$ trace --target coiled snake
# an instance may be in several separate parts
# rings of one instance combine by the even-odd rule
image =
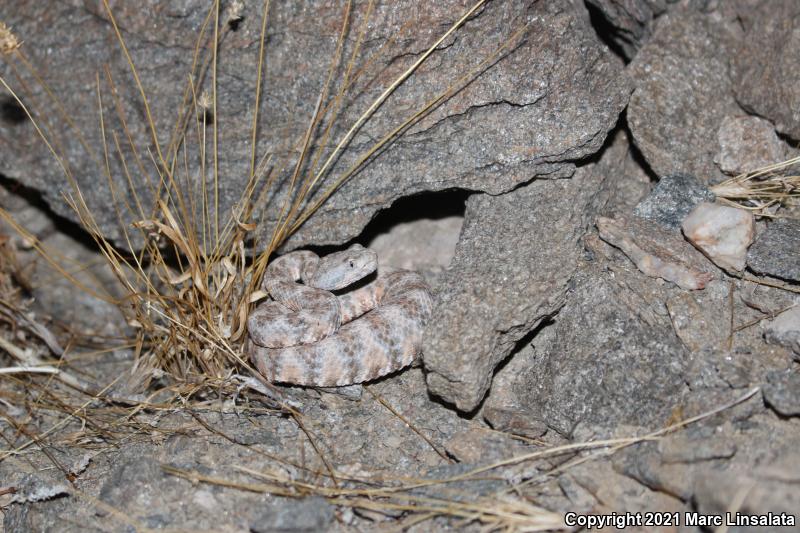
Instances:
[[[432,299],[429,288],[420,275],[411,271],[394,271],[363,286],[337,296],[332,291],[344,290],[377,270],[377,253],[358,245],[354,245],[346,250],[321,257],[309,251],[295,251],[277,258],[266,269],[262,287],[273,299],[258,305],[248,318],[249,343],[248,350],[259,372],[269,380],[307,386],[343,386],[371,380],[393,372],[411,364],[420,351],[424,327],[432,312]]]

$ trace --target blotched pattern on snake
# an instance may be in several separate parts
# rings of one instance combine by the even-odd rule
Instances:
[[[348,249],[321,258],[311,251],[294,251],[278,258],[267,267],[261,287],[273,298],[257,306],[248,319],[248,351],[258,370],[270,381],[310,386],[342,386],[372,380],[408,366],[419,355],[424,327],[432,312],[432,300],[430,289],[418,273],[410,271],[395,271],[379,277],[365,285],[338,295],[332,292],[347,288],[375,272],[377,268],[377,254],[357,244]]]

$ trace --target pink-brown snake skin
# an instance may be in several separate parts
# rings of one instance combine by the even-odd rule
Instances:
[[[320,258],[310,251],[291,252],[273,261],[266,270],[261,286],[273,299],[259,305],[248,318],[249,343],[248,350],[259,372],[271,381],[308,386],[344,386],[372,380],[403,368],[412,363],[420,351],[423,331],[432,311],[431,291],[420,275],[411,271],[394,271],[363,286],[336,296],[331,291],[340,291],[373,272],[377,267],[377,255],[371,250],[355,245],[350,249]]]

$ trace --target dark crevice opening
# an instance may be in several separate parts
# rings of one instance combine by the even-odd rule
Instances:
[[[621,45],[617,41],[614,37],[619,37],[619,33],[616,28],[612,25],[601,10],[586,0],[584,3],[588,13],[590,22],[599,40],[605,44],[609,49],[613,53],[621,59],[626,65],[630,61]]]
[[[437,220],[453,216],[459,216],[463,217],[466,209],[465,201],[473,192],[461,189],[451,189],[437,192],[425,192],[399,198],[388,207],[378,211],[364,228],[359,235],[340,245],[329,245],[311,246],[305,247],[321,256],[344,249],[356,243],[366,246],[377,236],[388,232],[394,227],[400,224],[423,219]]]
[[[632,158],[636,163],[645,173],[652,183],[656,183],[660,180],[660,176],[654,171],[647,161],[645,157],[636,144],[634,140],[634,137],[627,120],[627,112],[628,108],[626,107],[620,118],[620,124],[624,129],[629,140],[629,150]]]
[[[21,124],[27,121],[27,116],[22,106],[14,99],[10,97],[5,97],[0,100],[0,121],[13,126]]]
[[[95,242],[80,224],[55,212],[44,197],[42,192],[5,175],[0,174],[0,187],[4,188],[12,195],[21,199],[29,206],[34,208],[53,222],[54,231],[65,235],[78,242],[89,249],[99,251]],[[37,235],[35,237],[45,237]]]

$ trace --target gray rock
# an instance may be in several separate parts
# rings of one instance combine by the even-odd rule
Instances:
[[[621,291],[603,270],[607,265],[586,271],[585,264],[568,286],[568,306],[555,317],[555,324],[538,329],[532,340],[535,350],[525,343],[499,372],[484,410],[491,422],[493,408],[522,413],[517,417],[543,421],[566,436],[579,420],[590,424],[607,419],[609,425],[627,420],[652,420],[668,411],[680,389],[679,370],[686,352],[673,332],[664,305],[666,285],[638,273],[629,260],[591,234],[604,251],[587,250],[587,255],[601,261],[602,253],[616,254],[613,270],[615,276],[624,276],[624,285],[640,287],[647,300],[629,289]],[[529,284],[545,279],[559,280],[569,276],[568,271],[580,265],[580,254],[568,255],[563,244],[550,246],[551,241],[566,240],[556,235],[568,229],[561,220],[578,218],[582,196],[573,191],[559,199],[544,201],[537,208],[537,213],[550,208],[555,212],[541,215],[546,227],[537,229],[528,252],[537,263],[531,270]],[[597,162],[580,168],[573,179],[578,189],[592,190],[590,203],[582,217],[592,222],[596,212],[613,212],[620,191],[631,183],[629,169],[632,165],[629,143],[624,135],[617,134]],[[638,377],[628,383],[628,389],[623,393],[616,381],[628,375],[630,365],[641,365],[643,375],[649,374],[656,383],[640,383]],[[635,344],[639,337],[648,338],[655,345],[640,359]],[[682,239],[679,244],[690,257],[709,263]],[[608,343],[609,359],[597,359],[598,346]],[[468,321],[464,329],[483,328],[482,319]],[[520,291],[508,289],[504,298],[512,301],[519,297]],[[617,314],[636,326],[633,330],[620,326]],[[633,407],[640,396],[651,405],[641,409]],[[597,387],[596,381],[605,373],[609,374],[602,387]],[[656,391],[663,392],[672,399],[661,402]],[[451,350],[455,355],[464,347],[469,348],[471,341]],[[528,294],[520,302],[536,303]],[[619,331],[631,337],[619,341]],[[481,304],[477,299],[464,308]],[[548,438],[558,438],[557,434],[550,432]],[[569,207],[559,207],[559,202],[566,202]],[[590,187],[591,180],[601,180]],[[607,309],[598,315],[596,309]],[[645,369],[651,364],[659,368]],[[565,211],[576,212],[570,217]],[[517,202],[522,210],[527,206]]]
[[[797,533],[800,529],[796,516],[800,500],[797,489],[797,466],[786,461],[785,467],[796,477],[792,480],[775,479],[761,473],[765,466],[753,468],[743,465],[723,470],[704,469],[703,475],[696,475],[693,495],[697,511],[703,514],[725,514],[730,508],[730,502],[743,497],[737,512],[746,515],[765,515],[770,512],[778,517],[782,514],[794,516],[794,527],[787,527],[789,524],[766,526],[750,526],[730,527],[729,531],[741,533],[757,533],[761,531],[783,531]],[[795,451],[786,459],[799,459]]]
[[[608,181],[606,186],[609,190],[608,202],[599,209],[598,214],[614,218],[620,214],[628,215],[650,192],[656,182],[652,181],[646,170],[635,156],[629,132],[624,128],[619,128],[614,134],[610,144],[602,156],[610,173],[614,174]]]
[[[510,435],[497,431],[491,431],[481,427],[475,427],[456,433],[444,444],[449,455],[457,459],[458,463],[469,464],[488,464],[521,455],[531,450],[528,447]]]
[[[636,169],[630,154],[630,145],[624,131],[616,131],[598,160],[579,168],[572,179],[550,183],[537,181],[501,196],[475,195],[468,200],[465,222],[454,259],[437,286],[439,301],[426,336],[423,355],[430,391],[467,412],[477,406],[490,385],[494,368],[511,353],[520,339],[545,318],[553,314],[561,304],[567,281],[574,270],[579,254],[577,242],[596,212],[621,208],[641,191],[641,169]]]
[[[753,9],[745,20],[746,32],[733,59],[732,68],[736,98],[744,108],[773,122],[777,130],[795,139],[800,139],[800,41],[798,37],[800,30],[800,4],[793,0],[778,0],[768,2],[768,8]]]
[[[684,375],[689,362],[688,353],[672,329],[669,318],[655,314],[657,305],[648,303],[629,287],[654,282],[640,274],[615,268],[613,275],[599,266],[586,265],[574,278],[568,300],[555,319],[553,340],[537,348],[537,355],[519,375],[514,385],[514,391],[529,412],[536,413],[561,434],[569,436],[577,424],[602,430],[625,424],[649,427],[663,423],[675,405],[686,391]]]
[[[545,434],[548,428],[545,422],[522,411],[505,408],[487,406],[483,410],[483,416],[487,423],[494,429],[498,431],[521,436],[531,439],[535,439]]]
[[[553,174],[567,162],[583,158],[597,151],[628,100],[629,89],[620,63],[597,39],[591,27],[568,0],[535,2],[488,3],[407,80],[360,130],[312,194],[314,200],[377,141],[475,67],[528,22],[519,45],[481,69],[474,80],[413,125],[340,189],[295,235],[287,246],[344,242],[358,234],[375,213],[403,195],[458,187],[500,194],[537,175]],[[112,239],[122,236],[105,175],[95,91],[95,72],[100,70],[107,134],[114,153],[112,131],[121,139],[123,154],[143,203],[148,206],[148,189],[130,152],[102,66],[109,63],[126,122],[151,181],[157,178],[147,155],[153,143],[144,118],[143,104],[101,5],[61,3],[53,6],[27,0],[17,5],[5,20],[25,43],[25,51],[86,140],[87,150],[67,126],[68,122],[29,73],[20,69],[31,94],[22,94],[61,148],[100,226]],[[331,56],[318,50],[335,51],[343,11],[321,3],[272,5],[257,154],[272,153],[279,188],[264,197],[272,203],[255,215],[262,221],[261,236],[272,231],[301,142],[329,69]],[[136,4],[115,4],[114,11],[145,88],[163,152],[170,154],[166,147],[183,96],[197,33],[209,4],[197,1],[165,4],[150,0]],[[327,146],[335,145],[366,108],[443,33],[465,8],[455,0],[420,8],[412,1],[376,5],[354,72],[374,58],[348,91]],[[261,18],[258,3],[249,3],[235,32],[225,32],[219,55],[217,116],[213,118],[219,128],[219,217],[224,221],[243,190],[249,173],[251,124]],[[28,123],[8,113],[0,123],[0,141],[5,147],[0,172],[38,189],[60,214],[76,219],[60,195],[68,188],[58,167]],[[197,125],[193,112],[187,130],[189,177],[180,169],[177,179],[199,189]],[[343,57],[350,58],[366,9],[354,9]],[[112,152],[112,170],[118,194],[131,193],[118,158]],[[211,74],[197,78],[197,95],[210,88]],[[310,142],[315,151],[322,140],[325,121]],[[142,215],[123,212],[124,225]],[[11,81],[8,67],[0,66],[0,74]],[[341,81],[345,66],[338,67],[336,79]],[[419,17],[405,27],[410,12]],[[183,169],[183,153],[178,154],[178,168]]]
[[[793,351],[796,355],[800,356],[800,305],[796,305],[780,314],[766,324],[764,335],[765,339],[768,343],[780,345]]]
[[[423,345],[423,360],[428,373],[429,390],[464,411],[474,410],[490,386],[494,367],[510,354],[519,340],[544,319],[552,315],[562,305],[567,283],[575,267],[578,254],[577,242],[585,227],[589,194],[597,189],[597,178],[582,169],[571,180],[551,180],[537,181],[500,196],[474,195],[467,201],[465,222],[455,256],[438,289],[437,302]]]
[[[772,123],[759,117],[751,116],[731,116],[725,118],[721,124],[718,133],[719,150],[714,160],[723,172],[732,176],[754,171],[761,168],[778,163],[784,160],[786,155],[786,146],[779,140]]]
[[[627,59],[632,58],[641,46],[650,37],[653,19],[667,10],[669,4],[674,3],[678,0],[588,0],[587,4],[595,9],[614,30],[609,36],[611,40]]]
[[[730,291],[729,283],[719,280],[713,280],[703,291],[689,292],[682,292],[671,297],[665,302],[675,332],[687,347],[694,352],[708,347],[721,346],[730,334],[730,307],[724,305],[728,298]]]
[[[654,443],[643,443],[633,451],[624,451],[614,458],[615,469],[620,473],[633,479],[651,489],[673,495],[683,500],[690,500],[692,493],[693,479],[697,470],[696,465],[678,463],[666,467],[661,459],[659,447]]]
[[[705,347],[693,353],[691,367],[688,373],[688,384],[693,390],[704,389],[742,389],[760,381],[766,372],[764,368],[768,363],[760,360],[749,353],[732,352],[709,347]]]
[[[716,141],[717,132],[725,116],[741,112],[734,98],[728,72],[729,50],[732,45],[729,29],[710,15],[686,8],[676,7],[661,17],[652,37],[641,49],[629,66],[629,74],[636,84],[628,108],[627,117],[635,143],[654,172],[659,175],[682,173],[692,174],[702,181],[714,183],[723,179],[723,175],[713,161],[718,149]]]
[[[105,480],[100,490],[99,498],[105,502],[117,507],[129,509],[134,508],[143,512],[154,510],[159,508],[155,503],[160,497],[161,491],[167,489],[178,490],[176,486],[180,482],[174,477],[167,477],[157,460],[151,457],[138,457],[134,458],[128,458],[116,464]]]
[[[768,224],[766,229],[756,236],[755,242],[750,246],[747,256],[747,266],[757,273],[794,281],[800,281],[800,220],[778,218]]]
[[[301,499],[277,498],[271,500],[267,506],[250,525],[250,530],[254,533],[272,533],[285,532],[298,533],[326,531],[333,521],[334,517],[334,507],[321,497],[314,496]]]
[[[718,432],[712,427],[694,426],[684,432],[667,436],[658,442],[645,443],[630,451],[623,452],[615,461],[615,469],[652,489],[675,495],[684,500],[689,500],[694,492],[695,479],[705,476],[706,465],[719,465],[736,454],[737,446],[731,439],[733,433],[728,425]]]
[[[452,501],[474,501],[475,496],[488,496],[493,495],[507,487],[506,482],[500,478],[489,476],[475,476],[462,480],[452,480],[456,478],[466,475],[477,467],[485,466],[484,461],[477,465],[463,463],[449,464],[432,468],[421,478],[428,481],[445,480],[451,480],[447,483],[426,485],[412,489],[411,493],[419,496],[431,498],[447,498]]]
[[[718,434],[717,428],[706,426],[694,426],[686,431],[673,434],[662,440],[658,443],[661,459],[665,463],[696,463],[718,459],[726,459],[735,455],[737,447],[730,435]]]
[[[763,395],[766,402],[777,412],[784,416],[796,416],[800,415],[800,375],[796,372],[778,371],[767,374],[767,382],[763,387]]]
[[[704,185],[693,176],[681,174],[664,175],[648,196],[637,205],[634,212],[637,216],[654,221],[667,228],[679,231],[683,221],[695,206],[705,201],[714,201],[715,195]]]

